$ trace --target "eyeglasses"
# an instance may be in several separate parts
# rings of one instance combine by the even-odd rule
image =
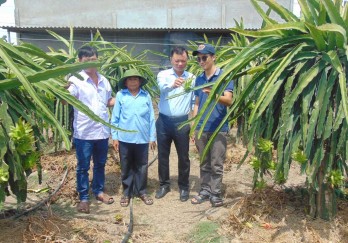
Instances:
[[[203,56],[200,58],[201,57],[197,57],[197,62],[202,62],[200,61],[205,62],[206,62],[208,58],[208,56]]]

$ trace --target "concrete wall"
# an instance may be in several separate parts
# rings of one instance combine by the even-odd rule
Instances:
[[[187,40],[198,41],[204,41],[203,35],[205,34],[209,40],[216,42],[223,35],[221,43],[224,46],[230,39],[230,34],[214,33],[208,33],[188,31],[184,32],[160,31],[148,31],[144,30],[128,31],[100,30],[101,34],[106,41],[112,42],[119,47],[124,47],[135,55],[140,53],[145,50],[152,50],[150,51],[161,53],[168,57],[164,57],[157,55],[155,55],[150,52],[147,53],[146,58],[150,62],[160,66],[159,68],[154,67],[155,72],[162,67],[170,65],[169,56],[171,48],[175,45],[182,45],[184,46],[188,44]],[[21,31],[18,35],[18,37],[21,41],[31,43],[46,51],[48,51],[50,47],[57,50],[60,49],[67,49],[63,43],[55,39],[45,31],[26,29],[25,31]],[[75,30],[74,34],[75,48],[77,49],[84,44],[90,42],[91,38],[91,34],[89,30]],[[57,30],[56,33],[69,40],[69,30]]]
[[[244,20],[244,24],[246,28],[259,28],[261,25],[261,19],[248,0],[192,0],[188,1],[182,0],[105,0],[58,0],[15,0],[16,25],[22,27],[30,27],[51,26],[60,27],[73,26],[77,27],[118,28],[191,28],[195,29],[214,28],[229,28],[234,27],[234,18],[239,22],[242,17]],[[278,0],[277,2],[290,9],[292,9],[293,0]]]
[[[90,29],[100,28],[103,38],[108,41],[113,42],[118,46],[125,46],[135,54],[139,53],[144,50],[151,50],[168,55],[172,46],[177,44],[186,45],[188,40],[195,41],[203,41],[203,34],[207,35],[210,41],[215,41],[222,35],[222,46],[230,40],[230,35],[220,30],[235,27],[234,19],[238,21],[243,18],[245,28],[259,28],[261,24],[261,19],[254,9],[249,0],[192,0],[188,1],[180,0],[95,0],[15,0],[16,26],[22,27],[18,37],[23,41],[33,43],[44,49],[50,46],[54,48],[66,48],[44,31],[45,28],[55,30],[49,27],[66,27],[62,29],[57,29],[60,34],[68,39],[69,33],[68,27],[84,27],[75,29],[74,37],[77,48],[90,40]],[[168,59],[149,54],[148,59],[160,65],[168,65]],[[292,0],[277,0],[284,6],[292,10]]]

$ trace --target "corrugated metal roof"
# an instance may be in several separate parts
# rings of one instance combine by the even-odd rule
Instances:
[[[226,32],[230,32],[230,28],[123,28],[101,27],[90,27],[80,26],[76,26],[72,28],[75,30],[96,30],[117,31],[211,31]],[[29,27],[15,26],[0,26],[0,28],[6,29],[14,32],[27,31],[39,31],[47,29],[54,30],[66,30],[71,28],[68,26],[45,26],[35,27],[27,26]]]

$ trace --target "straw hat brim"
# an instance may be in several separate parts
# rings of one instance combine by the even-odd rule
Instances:
[[[126,76],[120,79],[118,84],[119,88],[124,89],[128,88],[125,85],[125,81],[128,79],[126,78],[133,77],[139,77],[140,81],[141,81],[140,86],[141,87],[147,84],[148,82],[144,77],[137,75],[128,75],[130,76]]]

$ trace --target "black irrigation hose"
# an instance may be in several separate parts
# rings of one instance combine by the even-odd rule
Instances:
[[[128,230],[124,237],[122,241],[122,243],[127,243],[129,240],[133,232],[134,221],[133,214],[133,198],[132,196],[130,203],[130,220],[128,226]],[[148,164],[148,167],[150,167],[158,157],[158,153]],[[134,184],[133,182],[133,186],[134,188]]]
[[[69,169],[68,170],[68,166],[65,171],[61,181],[57,188],[56,188],[52,194],[51,194],[45,199],[41,201],[32,207],[19,214],[13,216],[9,219],[16,219],[33,211],[41,207],[51,200],[51,199],[60,189],[64,183],[67,177]]]
[[[134,219],[133,218],[133,198],[131,198],[130,205],[130,220],[128,226],[128,230],[126,234],[125,234],[123,239],[122,242],[123,243],[127,243],[129,240],[133,232]]]
[[[158,158],[158,154],[149,162],[148,163],[148,167],[150,167],[156,160]]]

